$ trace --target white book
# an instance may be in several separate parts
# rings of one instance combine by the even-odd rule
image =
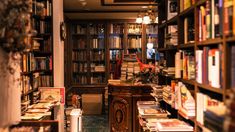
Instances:
[[[199,123],[203,125],[204,121],[203,116],[204,118],[203,114],[204,110],[204,98],[203,100],[204,96],[202,93],[198,93],[196,94],[197,98],[196,96],[197,102],[196,114],[196,116],[197,114],[196,119]]]
[[[210,60],[210,64],[211,68],[209,67],[210,74],[209,75],[210,79],[209,82],[210,80],[210,85],[213,87],[220,88],[220,55],[219,50],[215,50],[213,53],[212,57],[210,59],[213,59],[211,60]]]
[[[196,80],[198,83],[202,83],[202,57],[203,51],[201,50],[196,50]]]

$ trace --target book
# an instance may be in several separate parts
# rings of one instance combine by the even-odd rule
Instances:
[[[175,0],[168,0],[168,9],[167,7],[168,11],[167,17],[168,19],[169,20],[175,16],[177,15],[177,1]]]
[[[193,131],[193,127],[184,122],[177,119],[160,119],[162,120],[158,120],[156,126],[157,124],[157,129],[159,132],[164,131]]]

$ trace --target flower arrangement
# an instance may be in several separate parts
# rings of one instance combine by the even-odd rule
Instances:
[[[4,49],[4,51],[9,52],[20,52],[26,49],[26,48],[30,48],[30,45],[29,38],[31,30],[30,25],[30,13],[32,9],[32,0],[0,0],[0,47]]]

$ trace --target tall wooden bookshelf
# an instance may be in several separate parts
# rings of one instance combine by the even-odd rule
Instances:
[[[227,5],[226,1],[206,0],[196,0],[188,1],[192,3],[186,6],[189,6],[184,8],[181,6],[185,6],[183,2],[187,0],[175,0],[178,6],[177,15],[168,20],[167,12],[168,8],[167,3],[168,2],[173,0],[160,0],[158,9],[159,17],[159,28],[158,41],[159,45],[158,50],[161,54],[164,54],[165,63],[164,64],[165,67],[175,67],[175,56],[176,52],[183,51],[191,52],[191,54],[194,58],[195,66],[195,79],[186,79],[183,77],[177,78],[174,76],[168,76],[164,74],[160,73],[159,78],[161,84],[169,84],[173,81],[179,81],[184,83],[191,92],[196,102],[196,108],[199,103],[196,95],[198,93],[202,93],[214,99],[224,102],[226,102],[226,98],[228,93],[232,88],[232,79],[231,81],[232,73],[231,74],[232,67],[231,52],[231,48],[235,40],[232,33],[233,28],[226,29],[226,26],[230,26],[229,25],[226,20],[227,15],[225,10]],[[220,87],[215,87],[208,83],[203,82],[199,83],[197,79],[197,73],[196,64],[197,66],[196,55],[199,50],[208,50],[215,49],[219,51],[221,60],[220,67]],[[166,33],[170,25],[178,25],[178,38],[177,45],[173,46],[165,46],[166,42],[164,41],[166,37]],[[203,30],[201,26],[202,17],[201,16],[202,10],[208,9],[208,7],[212,8],[211,3],[212,1],[216,5],[210,10],[214,11],[210,19],[215,22],[207,26],[213,29],[207,30]],[[187,118],[178,111],[176,117],[180,118],[186,121],[195,127],[195,131],[201,131],[205,126],[197,121],[197,114],[195,118]],[[209,36],[203,36],[203,34],[209,32]],[[218,18],[212,18],[212,17],[216,16]],[[185,23],[189,23],[186,27]],[[217,19],[217,21],[214,20]]]
[[[49,86],[47,87],[53,86],[53,30],[52,7],[52,1],[50,0],[33,0],[33,8],[31,18],[31,23],[32,29],[34,29],[36,33],[36,35],[32,36],[32,46],[30,50],[23,53],[22,60],[22,71],[21,75],[22,81],[22,102],[26,101],[30,101],[30,104],[36,103],[35,94],[38,90],[38,87],[44,87]]]
[[[116,70],[118,70],[118,64],[121,64],[122,59],[124,54],[131,54],[136,53],[140,59],[144,62],[154,62],[155,56],[153,56],[148,61],[146,58],[147,42],[153,43],[155,49],[158,46],[157,39],[158,38],[157,33],[157,24],[144,25],[135,23],[134,20],[101,20],[97,21],[93,20],[69,20],[67,24],[69,28],[68,34],[68,39],[67,44],[65,49],[68,54],[66,66],[68,71],[69,77],[66,78],[67,86],[78,87],[85,87],[101,85],[105,86],[107,84],[107,80],[112,78],[115,79],[120,79],[120,73],[116,73]],[[96,34],[90,33],[94,25],[98,27],[96,28],[97,32],[100,25],[103,34]],[[105,71],[101,72],[95,72],[91,70],[95,68],[93,67],[99,65],[104,66]],[[101,77],[97,83],[91,83],[91,78],[97,75]],[[96,42],[98,47],[93,47]],[[95,60],[93,60],[97,57],[102,57]]]

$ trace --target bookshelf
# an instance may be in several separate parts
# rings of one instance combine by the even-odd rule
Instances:
[[[35,93],[37,93],[38,89],[38,87],[53,86],[53,34],[52,23],[53,25],[52,12],[52,1],[50,0],[33,0],[31,20],[31,25],[33,30],[34,29],[36,33],[35,35],[31,37],[31,41],[32,45],[31,49],[28,51],[23,52],[22,59],[22,69],[21,78],[22,82],[21,89],[22,93],[21,97],[22,99],[22,103],[29,101],[31,105],[32,104],[36,102],[35,99]]]
[[[175,54],[179,52],[191,52],[194,59],[192,62],[192,64],[194,60],[194,71],[195,77],[189,80],[182,77],[168,76],[165,74],[160,74],[159,77],[161,84],[166,84],[170,85],[172,80],[179,81],[192,86],[194,97],[196,102],[197,112],[199,109],[200,103],[198,100],[198,94],[202,93],[214,99],[225,103],[227,99],[228,89],[234,88],[233,81],[234,83],[233,77],[234,69],[233,71],[234,63],[232,55],[234,51],[233,46],[234,40],[235,42],[233,31],[235,29],[228,26],[232,21],[225,21],[228,20],[229,14],[226,14],[226,10],[227,12],[233,4],[231,3],[225,3],[228,1],[210,0],[212,1],[204,0],[198,0],[194,1],[186,0],[177,0],[178,10],[176,15],[169,19],[168,19],[168,11],[167,1],[161,0],[159,6],[159,24],[158,31],[159,29],[158,40],[159,46],[157,50],[164,55],[164,61],[167,62],[161,65],[167,67],[178,67],[174,58]],[[178,39],[177,41],[178,43],[176,47],[165,47],[166,43],[165,39],[168,32],[169,33],[169,25],[178,25]],[[208,124],[203,124],[197,121],[200,116],[196,114],[195,119],[191,120],[196,131],[202,131],[202,129],[209,127]],[[216,60],[218,64],[217,63],[214,71],[213,69],[213,77],[208,77],[212,74],[210,70],[213,66],[208,69],[211,57]],[[204,76],[198,80],[197,76]],[[203,61],[200,62],[198,67],[198,59]],[[187,1],[189,1],[188,5],[184,7]],[[203,75],[197,72],[202,72],[203,69]],[[212,126],[209,129],[213,130]],[[202,52],[198,55],[198,52]],[[204,56],[204,60],[203,60],[202,56]]]

